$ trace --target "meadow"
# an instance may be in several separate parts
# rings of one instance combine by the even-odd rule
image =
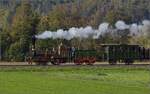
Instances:
[[[89,66],[73,67],[56,67],[41,66],[37,67],[0,67],[0,94],[150,94],[150,68],[148,67],[98,67],[94,66],[90,67]]]

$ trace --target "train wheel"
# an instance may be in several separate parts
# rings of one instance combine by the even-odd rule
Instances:
[[[93,65],[93,63],[91,62],[86,62],[87,65]]]
[[[53,61],[51,61],[52,66],[53,65],[55,65],[57,64]]]
[[[43,62],[42,61],[41,65],[45,66],[49,64],[47,62]]]
[[[27,63],[30,65],[32,65],[32,57],[27,57],[29,58],[26,58]]]
[[[82,65],[83,63],[82,62],[78,62],[78,63],[75,64],[77,65]]]
[[[74,59],[74,64],[78,65],[82,65],[83,64],[83,60],[81,59],[76,59],[75,61]]]
[[[41,63],[39,62],[35,62],[36,65],[41,65]]]
[[[95,57],[91,57],[93,58],[90,58],[90,63],[91,61],[92,65],[96,62],[96,58]]]
[[[55,65],[60,65],[60,59],[56,59],[50,62],[52,63],[50,64]]]
[[[116,65],[117,64],[116,60],[109,60],[109,64],[112,65]]]
[[[125,60],[124,63],[125,61],[125,65],[132,65],[134,61],[132,60]]]
[[[124,61],[125,65],[130,65],[128,60],[126,60]]]
[[[89,61],[85,63],[88,65],[93,65],[96,61],[97,60],[93,57],[90,58],[89,57],[87,61]]]
[[[32,65],[32,60],[29,60],[28,63],[30,65]]]
[[[132,65],[134,62],[132,59],[129,64]]]
[[[77,65],[82,65],[84,63],[80,61],[79,61],[74,63]]]

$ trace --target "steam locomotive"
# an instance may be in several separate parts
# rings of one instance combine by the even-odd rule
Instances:
[[[120,44],[101,44],[98,48],[94,49],[87,50],[83,49],[77,49],[73,47],[67,47],[62,44],[59,45],[58,48],[53,48],[49,51],[50,50],[46,50],[42,52],[38,52],[35,48],[36,48],[35,45],[36,39],[34,35],[32,38],[32,53],[27,60],[29,64],[32,64],[32,62],[36,63],[38,65],[47,65],[49,62],[54,65],[59,65],[63,63],[67,63],[68,62],[73,63],[77,65],[87,64],[88,65],[92,65],[96,62],[109,62],[110,65],[114,65],[118,63],[116,62],[121,62],[127,65],[133,64],[136,61],[149,61],[150,59],[150,48],[145,48],[139,45]]]

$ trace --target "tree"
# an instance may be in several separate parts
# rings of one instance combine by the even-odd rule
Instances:
[[[1,31],[0,32],[0,53],[1,57],[0,55],[0,60],[8,60],[9,56],[8,58],[8,50],[12,41],[11,42],[11,37],[8,31],[3,30]]]
[[[13,19],[11,30],[12,30],[11,33],[13,43],[10,48],[9,50],[10,54],[10,57],[14,59],[20,60],[24,60],[23,59],[27,54],[29,51],[29,46],[31,42],[31,37],[35,34],[38,22],[39,22],[39,19],[37,13],[36,13],[32,11],[30,3],[26,1],[22,1],[22,2],[21,6],[18,7],[16,11],[16,13]],[[20,59],[19,58],[19,56],[21,56]]]

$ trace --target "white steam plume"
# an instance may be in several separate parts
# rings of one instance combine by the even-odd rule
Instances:
[[[130,28],[130,35],[133,36],[137,36],[139,33],[139,28],[137,24],[135,23],[131,25]]]
[[[150,21],[148,20],[144,20],[142,23],[143,25],[141,29],[143,30],[141,30],[143,35],[146,36],[150,36]]]
[[[137,36],[146,35],[150,34],[150,22],[149,20],[145,20],[141,23],[143,24],[135,24],[137,23],[129,24],[129,25],[125,23],[126,22],[119,20],[121,21],[117,21],[115,25],[116,28],[110,28],[111,26],[109,23],[105,22],[101,24],[100,24],[98,29],[94,29],[90,26],[77,28],[75,27],[73,27],[68,30],[66,30],[60,29],[54,32],[50,31],[46,31],[38,35],[36,35],[36,38],[41,39],[45,39],[49,38],[56,39],[63,39],[70,40],[74,38],[76,38],[85,39],[91,37],[89,38],[98,39],[101,35],[102,37],[105,33],[109,33],[110,32],[112,34],[116,32],[117,31],[121,32],[128,29],[131,32],[129,32],[131,36]]]
[[[128,25],[123,21],[119,20],[121,21],[117,21],[115,25],[118,30],[122,30],[129,29],[129,25]]]

